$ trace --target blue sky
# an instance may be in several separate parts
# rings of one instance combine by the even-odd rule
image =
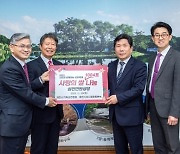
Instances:
[[[155,22],[159,21],[163,21],[167,22],[172,26],[173,30],[173,35],[180,36],[180,0],[9,0],[11,1],[0,0],[0,34],[4,35],[9,38],[13,33],[18,32],[25,32],[30,34],[34,43],[38,43],[41,36],[45,33],[54,31],[53,24],[65,19],[68,17],[72,17],[80,19],[85,19],[90,22],[99,20],[104,21],[108,21],[113,24],[117,25],[124,24],[133,25],[134,30],[143,31],[147,34],[150,34],[149,29]]]

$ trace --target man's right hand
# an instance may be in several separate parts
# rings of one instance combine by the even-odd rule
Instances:
[[[50,97],[48,98],[49,100],[49,104],[47,106],[51,107],[55,107],[57,105],[56,100],[55,98]]]
[[[44,81],[42,82],[49,81],[49,71],[44,72],[41,76],[41,80]]]

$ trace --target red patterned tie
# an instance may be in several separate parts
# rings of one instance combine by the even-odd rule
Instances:
[[[27,79],[29,83],[29,78],[27,66],[28,65],[24,64],[23,68]]]
[[[53,65],[52,61],[50,59],[48,62],[49,66]]]

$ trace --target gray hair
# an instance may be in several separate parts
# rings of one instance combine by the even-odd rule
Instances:
[[[16,33],[12,35],[10,39],[10,44],[14,44],[18,41],[22,40],[23,39],[29,39],[31,42],[30,35],[29,34],[23,33]]]

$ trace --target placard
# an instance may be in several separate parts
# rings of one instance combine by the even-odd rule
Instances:
[[[77,104],[86,103],[105,103],[106,99],[108,96],[108,87],[107,70],[108,70],[107,66],[101,65],[52,65],[54,66],[50,66],[50,71],[49,92],[49,96],[53,97],[57,99],[57,103],[62,104],[68,104],[79,103]]]

